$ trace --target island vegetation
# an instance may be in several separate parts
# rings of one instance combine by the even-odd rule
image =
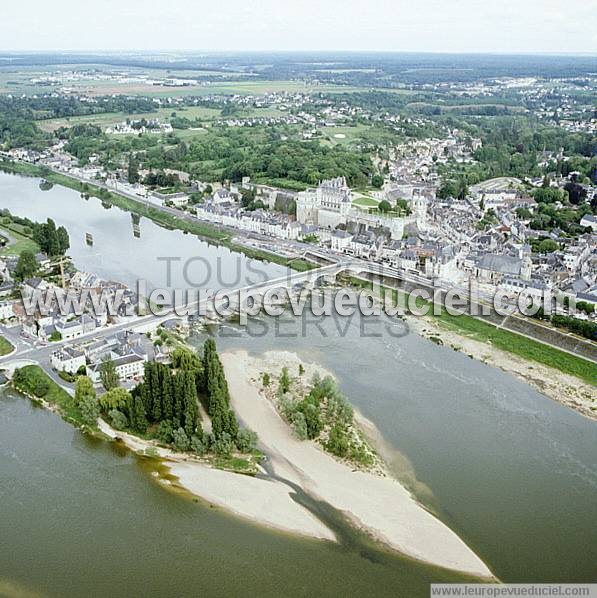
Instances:
[[[337,457],[363,469],[382,468],[381,462],[376,452],[369,444],[355,419],[354,411],[340,391],[335,380],[329,375],[322,377],[317,371],[307,381],[304,364],[299,363],[296,376],[292,376],[285,365],[279,373],[264,371],[261,379],[263,391],[269,399],[273,401],[283,418],[291,427],[296,437],[302,440],[314,440],[326,451]]]

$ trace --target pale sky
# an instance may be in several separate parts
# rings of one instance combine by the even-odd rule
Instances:
[[[321,50],[459,52],[499,52],[597,53],[597,0],[218,0],[3,0],[0,9],[0,51],[55,50],[161,50],[220,51]]]

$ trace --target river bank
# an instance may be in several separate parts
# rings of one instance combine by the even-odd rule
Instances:
[[[580,413],[587,418],[597,420],[597,388],[576,377],[537,362],[527,360],[493,346],[490,342],[481,342],[455,331],[448,329],[432,317],[423,317],[405,316],[409,326],[415,333],[468,355],[472,358],[502,370],[524,381],[548,397]],[[597,366],[587,361],[588,368]]]
[[[221,355],[230,391],[231,405],[243,423],[258,432],[261,446],[267,455],[268,474],[264,469],[255,477],[220,470],[189,454],[176,452],[125,432],[117,431],[100,419],[98,423],[100,431],[108,437],[121,442],[132,451],[141,455],[159,457],[173,478],[156,476],[161,483],[184,490],[219,508],[258,524],[286,532],[329,541],[337,541],[334,532],[293,497],[298,487],[314,500],[325,502],[338,511],[353,525],[378,543],[421,562],[484,578],[492,578],[492,573],[458,536],[417,502],[410,493],[378,463],[371,471],[363,471],[324,452],[322,447],[310,441],[299,441],[280,416],[269,398],[262,392],[261,375],[266,370],[303,366],[305,376],[329,374],[317,365],[301,362],[296,355],[284,352],[268,352],[260,358],[251,357],[245,351],[228,351]],[[369,430],[375,427],[359,415],[356,420]]]
[[[33,164],[0,160],[0,171],[32,178],[40,178],[48,182],[79,192],[83,195],[96,197],[104,202],[118,207],[131,213],[148,218],[157,224],[166,228],[179,230],[196,235],[199,238],[219,246],[225,247],[234,252],[242,253],[249,258],[277,264],[298,271],[313,269],[316,265],[301,258],[290,258],[268,251],[238,243],[234,239],[231,231],[197,219],[188,217],[184,212],[147,203],[140,198],[136,199],[122,194],[105,186],[86,181]]]

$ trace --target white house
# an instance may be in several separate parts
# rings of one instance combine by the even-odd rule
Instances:
[[[586,228],[588,227],[595,231],[597,230],[597,216],[591,214],[587,214],[580,220],[580,224],[581,226]]]
[[[123,356],[117,356],[112,359],[116,371],[121,382],[143,376],[146,358],[134,352]],[[100,383],[101,360],[91,369],[90,377],[94,383]]]
[[[50,363],[53,368],[58,371],[63,371],[75,374],[81,367],[86,365],[85,356],[83,352],[70,347],[65,347],[53,352],[50,357]]]
[[[339,252],[343,252],[349,247],[353,237],[354,236],[346,231],[340,230],[334,230],[331,234],[331,249]]]
[[[12,318],[14,315],[13,306],[13,302],[4,301],[0,301],[0,320],[6,320]]]

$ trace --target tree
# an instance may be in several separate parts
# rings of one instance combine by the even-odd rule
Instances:
[[[281,394],[285,394],[289,391],[290,387],[290,382],[291,382],[289,374],[287,367],[283,367],[279,381],[279,391]]]
[[[195,435],[191,437],[190,446],[191,450],[199,455],[203,455],[207,450],[207,446],[202,437],[201,437]]]
[[[378,188],[378,189],[382,187],[384,183],[384,178],[382,175],[378,174],[374,174],[371,179],[371,185],[376,188]]]
[[[558,250],[559,247],[557,242],[551,239],[547,238],[541,241],[537,246],[538,253],[551,253]]]
[[[128,182],[131,184],[135,184],[139,182],[140,178],[138,167],[138,163],[132,154],[129,158],[127,173]]]
[[[171,423],[167,421],[163,421],[158,425],[157,435],[158,439],[163,443],[168,444],[172,442],[173,438],[173,431]]]
[[[147,430],[147,420],[143,400],[138,396],[133,397],[133,402],[131,412],[131,425],[133,429],[140,433],[144,434]]]
[[[74,395],[75,404],[80,406],[84,399],[89,397],[96,398],[96,392],[93,383],[89,377],[85,376],[81,376],[77,378],[75,386],[75,397]]]
[[[58,242],[59,251],[60,255],[64,255],[70,247],[70,241],[68,233],[64,226],[60,226],[56,231]]]
[[[190,447],[190,441],[188,437],[183,428],[179,428],[173,431],[173,442],[176,449],[180,451],[188,451]]]
[[[223,456],[230,455],[234,447],[232,440],[230,436],[227,432],[222,432],[219,438],[217,436],[213,446],[213,450],[216,455]]]
[[[345,429],[340,424],[336,423],[331,427],[328,440],[325,446],[328,451],[340,457],[346,457],[349,450],[349,440]]]
[[[117,409],[113,409],[108,412],[112,427],[118,430],[124,430],[128,425],[128,421],[126,417],[122,412]]]
[[[383,200],[379,203],[378,207],[379,211],[383,213],[387,213],[387,212],[391,211],[391,205],[387,200]]]
[[[103,386],[106,391],[109,391],[119,386],[120,380],[113,361],[109,356],[104,356],[100,365],[100,378]]]
[[[257,434],[253,431],[245,429],[242,429],[238,431],[236,442],[236,445],[239,451],[243,453],[249,453],[253,451],[256,447],[257,441]]]
[[[38,265],[34,253],[29,250],[23,250],[20,255],[14,272],[14,276],[16,280],[21,281],[31,277],[38,271]]]
[[[100,409],[98,401],[95,395],[86,394],[81,400],[79,404],[82,419],[85,424],[89,426],[95,425],[100,414]]]
[[[130,408],[131,396],[127,390],[119,387],[111,389],[99,398],[100,407],[105,411],[108,411],[112,409],[128,410]]]

